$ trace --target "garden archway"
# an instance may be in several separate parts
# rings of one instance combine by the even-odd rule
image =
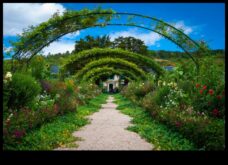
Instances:
[[[107,48],[103,49],[99,48],[92,48],[94,49],[85,50],[73,55],[71,55],[64,66],[65,69],[73,74],[75,74],[73,73],[82,69],[89,63],[97,60],[105,58],[116,59],[122,59],[126,61],[134,63],[142,69],[143,71],[148,72],[149,69],[153,69],[154,72],[158,75],[162,75],[165,71],[160,65],[151,58],[138,54],[124,50],[120,49],[113,49]]]
[[[197,69],[200,69],[197,60],[193,56],[193,51],[199,51],[203,53],[207,52],[205,48],[201,45],[193,40],[183,32],[183,30],[178,29],[171,25],[161,20],[151,17],[138,14],[130,13],[124,13],[116,12],[110,9],[106,10],[99,8],[94,10],[90,10],[86,9],[79,11],[67,11],[61,15],[57,13],[51,18],[46,22],[42,23],[36,27],[32,26],[25,30],[19,37],[19,41],[12,43],[14,50],[15,54],[13,55],[13,59],[21,60],[24,59],[27,64],[28,64],[32,57],[42,50],[42,49],[63,36],[69,33],[88,28],[97,26],[101,27],[117,25],[118,26],[132,26],[140,28],[149,30],[159,34],[172,42],[178,46],[192,59],[195,64]],[[137,17],[138,18],[142,18],[147,21],[149,20],[149,26],[144,26],[138,25],[132,20]],[[120,16],[128,16],[128,20],[127,23],[111,22],[114,20],[118,20]]]

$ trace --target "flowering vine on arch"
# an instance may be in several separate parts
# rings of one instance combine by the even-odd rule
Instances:
[[[175,27],[163,21],[153,17],[132,13],[126,13],[116,12],[111,9],[106,10],[99,8],[92,10],[85,9],[78,11],[72,11],[68,10],[61,15],[59,13],[55,13],[48,21],[44,22],[37,26],[32,26],[27,29],[20,35],[18,41],[12,43],[14,52],[13,59],[16,59],[20,61],[24,61],[28,64],[33,57],[45,47],[56,41],[66,34],[74,32],[80,30],[92,27],[119,26],[132,26],[152,31],[164,37],[172,42],[178,46],[192,59],[196,66],[197,70],[199,69],[199,65],[197,61],[193,56],[193,52],[207,53],[207,49],[203,46],[193,40],[183,32],[183,30],[175,28]],[[127,17],[126,23],[121,23],[120,16]],[[143,25],[137,24],[137,20],[133,20],[136,19],[143,19]]]

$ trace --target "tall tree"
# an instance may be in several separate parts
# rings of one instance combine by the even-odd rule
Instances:
[[[121,36],[117,38],[113,41],[113,47],[115,48],[119,48],[127,50],[133,52],[141,54],[147,54],[147,47],[142,40],[132,37],[123,37]]]
[[[73,52],[75,53],[79,52],[83,50],[91,49],[95,47],[103,48],[107,47],[111,47],[112,43],[110,40],[110,37],[106,35],[102,36],[99,36],[95,38],[92,36],[88,35],[84,38],[86,39],[80,39],[80,40],[75,42],[75,48]]]

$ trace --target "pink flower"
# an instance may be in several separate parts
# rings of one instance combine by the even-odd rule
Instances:
[[[15,130],[14,132],[14,136],[17,138],[21,138],[23,135],[24,137],[25,131],[26,130]]]
[[[219,114],[219,110],[218,109],[214,109],[212,112],[212,113],[214,116],[218,116]]]

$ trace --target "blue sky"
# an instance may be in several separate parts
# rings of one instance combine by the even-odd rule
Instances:
[[[25,4],[21,3],[9,4],[3,4],[3,30],[4,35],[3,37],[4,51],[10,50],[11,46],[9,40],[16,40],[16,34],[21,33],[22,29],[30,25],[36,25],[47,20],[51,17],[52,14],[58,10],[61,12],[68,9],[73,10],[79,10],[85,8],[92,9],[100,5],[103,8],[111,8],[118,12],[126,12],[137,13],[158,18],[163,20],[166,22],[171,23],[177,27],[183,28],[188,35],[195,40],[205,40],[212,49],[225,49],[225,5],[221,3],[143,3],[67,3],[60,3],[44,4],[40,3],[34,4]],[[95,36],[107,34],[113,39],[119,36],[132,36],[143,40],[150,50],[170,50],[181,51],[176,45],[152,32],[132,27],[122,27],[110,26],[103,28],[90,28],[86,30],[82,30],[65,36],[58,42],[52,44],[43,50],[43,54],[47,54],[48,52],[55,53],[69,51],[73,50],[75,41],[85,37],[87,35],[91,35]]]

